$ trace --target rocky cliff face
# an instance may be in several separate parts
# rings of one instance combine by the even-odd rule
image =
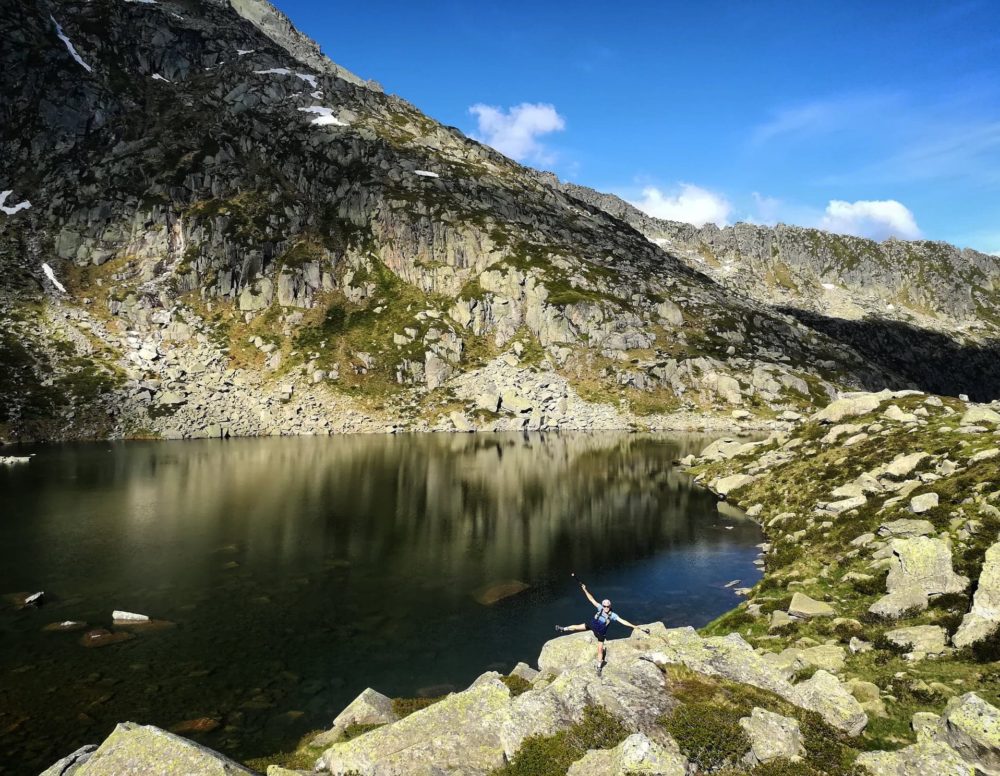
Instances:
[[[841,387],[904,387],[916,379],[774,306],[765,294],[733,293],[606,210],[431,119],[332,62],[264,0],[167,0],[144,2],[59,0],[2,14],[4,93],[0,106],[3,212],[0,216],[1,420],[7,438],[158,435],[166,437],[404,429],[663,427],[675,413],[742,408],[770,417],[828,401]]]
[[[964,392],[984,400],[996,398],[1000,375],[995,368],[1000,332],[1000,258],[940,242],[887,240],[883,242],[780,224],[774,227],[743,223],[721,229],[710,223],[703,227],[653,218],[617,197],[572,184],[557,184],[566,192],[625,221],[672,255],[730,289],[786,312],[807,325],[863,352],[868,358],[930,390],[953,395]]]
[[[887,240],[883,242],[781,224],[772,227],[743,223],[721,229],[712,223],[701,227],[653,218],[617,197],[572,184],[560,184],[563,190],[623,220],[691,266],[696,267],[728,287],[773,305],[803,309],[837,318],[854,319],[872,315],[959,334],[979,332],[997,336],[1000,283],[1000,258],[968,249],[961,250],[944,242]]]

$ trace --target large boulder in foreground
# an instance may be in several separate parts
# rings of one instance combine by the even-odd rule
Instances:
[[[796,704],[819,713],[828,723],[851,736],[859,735],[867,724],[868,718],[862,706],[846,687],[832,674],[822,669],[817,671],[810,679],[795,686],[796,696]]]
[[[835,676],[823,670],[819,671],[807,682],[792,686],[778,665],[759,654],[736,632],[723,637],[701,638],[693,628],[666,629],[659,623],[652,627],[652,635],[640,639],[651,648],[644,657],[658,665],[679,664],[709,676],[717,676],[733,681],[773,692],[793,704],[818,713],[831,725],[851,735],[856,735],[866,726],[868,719],[864,710],[847,689]]]
[[[686,758],[680,754],[676,747],[669,748],[653,741],[640,732],[630,736],[617,746],[608,750],[591,750],[582,758],[571,765],[565,776],[629,776],[633,774],[641,774],[653,776],[686,776],[688,764]]]
[[[836,399],[821,410],[812,416],[812,420],[822,423],[839,423],[845,419],[864,415],[874,411],[880,406],[881,402],[892,395],[888,392],[864,393],[851,395]]]
[[[334,744],[321,755],[320,765],[334,774],[357,772],[382,776],[405,776],[421,774],[488,774],[515,756],[527,737],[552,735],[582,720],[587,706],[601,706],[632,730],[651,733],[661,730],[656,721],[676,703],[667,691],[664,675],[650,662],[641,658],[639,649],[627,639],[611,642],[609,661],[600,677],[593,662],[593,644],[577,634],[556,639],[557,645],[546,645],[550,656],[561,655],[562,670],[550,672],[552,679],[514,698],[495,672],[484,674],[467,690],[451,695],[426,708],[349,741]]]
[[[942,539],[925,536],[917,536],[906,539],[894,539],[891,543],[892,554],[887,582],[887,595],[868,608],[872,613],[885,617],[896,618],[913,609],[926,609],[928,596],[962,592],[968,588],[969,579],[953,572],[951,549]]]
[[[751,716],[741,718],[738,723],[746,733],[752,746],[747,763],[753,765],[781,758],[792,760],[801,758],[805,753],[803,738],[798,721],[759,707],[753,707]]]
[[[960,626],[954,635],[952,641],[955,646],[960,648],[969,646],[990,636],[1000,627],[1000,542],[992,545],[986,552],[984,563],[971,609],[964,617]]]
[[[955,751],[945,744],[937,741],[923,741],[896,751],[864,752],[858,756],[856,763],[861,772],[876,776],[975,776],[975,769],[963,760]]]
[[[952,557],[950,548],[942,539],[923,536],[906,539],[894,539],[891,544],[893,559],[887,579],[887,591],[891,592],[916,587],[928,595],[934,595],[963,592],[968,586],[969,582],[968,578],[954,573],[952,566]]]
[[[120,724],[94,752],[62,768],[58,763],[44,772],[44,776],[113,776],[168,774],[182,774],[186,776],[253,776],[253,772],[220,754],[193,742],[155,727],[126,722]]]
[[[319,758],[323,768],[334,774],[344,774],[352,771],[384,775],[430,773],[434,767],[443,773],[485,774],[503,764],[505,751],[500,729],[509,718],[510,692],[497,674],[486,674],[466,690],[452,695],[395,723],[379,728],[350,741],[332,746]]]
[[[398,720],[398,715],[393,711],[391,699],[371,688],[366,688],[334,719],[332,729],[320,734],[310,743],[314,747],[325,747],[340,740],[349,726],[356,725],[364,725],[387,724]]]
[[[991,776],[1000,776],[1000,710],[985,701],[972,691],[949,701],[940,720],[938,731],[934,735],[935,739],[946,744],[956,751],[965,761],[975,766],[978,771]]]

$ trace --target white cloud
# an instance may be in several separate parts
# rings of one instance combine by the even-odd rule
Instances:
[[[472,105],[468,111],[477,117],[478,131],[475,138],[517,161],[532,161],[540,163],[551,163],[553,157],[538,140],[539,136],[565,129],[565,118],[558,113],[553,105],[540,103],[522,103],[505,111],[498,107],[481,104]]]
[[[831,200],[819,224],[819,228],[834,232],[872,238],[879,240],[892,236],[904,239],[918,239],[921,235],[921,231],[917,225],[913,213],[897,200],[860,200],[852,203],[840,200]]]
[[[692,184],[682,183],[679,187],[679,192],[673,195],[666,195],[660,189],[650,186],[642,189],[642,199],[630,203],[649,215],[661,219],[691,223],[700,227],[709,222],[726,227],[732,208],[730,202],[723,196]]]

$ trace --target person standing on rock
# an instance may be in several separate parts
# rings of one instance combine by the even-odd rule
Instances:
[[[641,628],[631,623],[612,611],[612,605],[610,599],[605,599],[599,603],[588,590],[585,584],[581,582],[580,587],[587,598],[597,611],[593,618],[588,622],[569,626],[555,626],[557,632],[575,632],[590,630],[597,639],[598,647],[597,670],[601,672],[606,661],[606,651],[605,642],[607,632],[612,622],[617,622],[634,630],[638,629],[647,634],[651,633],[648,628]]]

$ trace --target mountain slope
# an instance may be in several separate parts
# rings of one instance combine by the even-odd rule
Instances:
[[[402,429],[658,427],[683,422],[663,413],[747,409],[765,417],[824,403],[840,388],[906,387],[913,380],[760,300],[722,287],[621,220],[419,111],[324,58],[276,9],[259,0],[164,0],[153,2],[63,0],[2,14],[4,86],[0,115],[0,152],[7,161],[0,188],[11,192],[0,220],[0,294],[3,427],[8,438],[159,435],[168,437]]]
[[[964,392],[985,401],[1000,396],[1000,258],[968,249],[961,250],[943,242],[887,240],[883,242],[781,224],[771,227],[742,223],[721,229],[710,223],[703,227],[653,218],[618,197],[571,184],[559,184],[563,190],[625,221],[684,263],[703,272],[727,288],[791,314],[814,329],[854,347],[874,361],[931,391],[955,395]]]

